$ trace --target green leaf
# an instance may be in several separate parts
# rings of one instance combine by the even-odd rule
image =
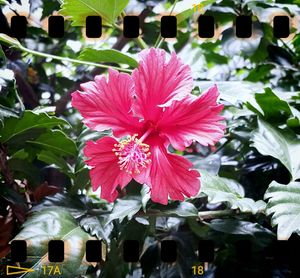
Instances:
[[[77,152],[76,144],[75,144],[73,140],[67,137],[66,134],[59,130],[50,130],[46,133],[44,133],[37,138],[36,140],[32,141],[27,141],[28,143],[36,145],[46,150],[54,152],[56,155],[65,156],[75,156]]]
[[[63,276],[66,277],[85,274],[88,265],[82,265],[85,253],[85,242],[91,238],[88,233],[84,232],[78,225],[73,216],[67,211],[57,208],[58,209],[44,210],[38,213],[35,213],[23,224],[23,228],[19,234],[14,238],[17,240],[26,240],[27,244],[27,255],[33,260],[34,264],[32,268],[36,271],[34,272],[26,274],[25,277],[43,277],[43,272],[42,265],[52,265],[48,260],[48,241],[54,239],[59,240],[63,240],[65,245],[64,250],[64,263],[60,266]]]
[[[269,186],[265,194],[265,199],[269,199],[268,202],[266,212],[268,215],[272,215],[271,222],[273,226],[278,226],[277,232],[277,236],[279,240],[286,240],[290,237],[292,233],[297,232],[300,236],[300,182],[292,182],[287,185],[283,184],[280,184],[275,181],[273,181]]]
[[[231,209],[239,209],[243,212],[250,212],[255,214],[264,210],[265,208],[265,203],[261,200],[256,202],[252,199],[244,197],[245,193],[243,188],[237,181],[211,175],[204,171],[201,171],[201,182],[202,184],[201,189],[201,193],[207,194],[209,203],[219,203],[224,202],[228,203]]]
[[[204,1],[200,1],[202,2],[197,5],[199,6],[193,6],[189,9],[185,10],[182,12],[176,15],[178,25],[183,21],[190,17],[192,17],[195,12],[198,12],[203,13],[204,11],[204,7],[205,7],[217,1],[215,0],[208,0]],[[196,5],[196,0],[195,3]]]
[[[175,202],[170,204],[169,204],[166,206],[161,205],[157,204],[151,207],[151,211],[155,212],[156,210],[158,214],[158,215],[162,213],[165,215],[175,216],[180,217],[197,217],[198,215],[198,211],[195,206],[191,203],[187,202]]]
[[[14,174],[14,178],[22,180],[27,179],[31,184],[36,185],[40,184],[41,180],[41,175],[40,170],[37,166],[32,163],[27,160],[29,159],[25,159],[11,158],[13,159],[9,159],[8,164],[11,170]]]
[[[142,205],[142,201],[140,196],[131,196],[121,199],[117,199],[117,200],[114,205],[113,209],[109,217],[108,223],[118,218],[121,223],[125,217],[129,217],[127,218],[130,219],[141,209]]]
[[[111,233],[113,229],[113,225],[112,223],[108,223],[108,215],[85,215],[80,221],[80,225],[84,230],[90,234],[90,235],[95,236],[99,239],[103,239],[106,241],[108,241],[110,234]]]
[[[204,54],[206,60],[208,64],[220,64],[218,65],[224,64],[228,64],[228,58],[225,56],[219,54],[215,52],[210,50],[211,51],[205,51]]]
[[[89,169],[86,167],[84,167],[79,170],[75,172],[75,176],[73,179],[74,184],[73,185],[71,189],[71,193],[77,194],[79,189],[80,190],[85,189],[90,182]]]
[[[65,159],[56,154],[49,150],[41,150],[37,155],[38,160],[42,161],[48,164],[48,165],[52,165],[60,171],[68,176],[72,178],[74,176],[73,172],[73,168],[67,163]]]
[[[52,196],[48,196],[40,203],[32,208],[32,211],[38,211],[36,212],[42,211],[45,209],[59,208],[69,212],[75,219],[81,218],[83,216],[89,212],[87,211],[94,208],[94,207],[92,202],[90,198],[89,198],[85,195],[78,195],[70,196],[66,194],[58,193]]]
[[[275,66],[272,64],[264,64],[256,66],[253,70],[250,71],[248,76],[244,79],[251,82],[259,82],[264,78],[267,76],[269,76],[271,71]]]
[[[265,234],[266,233],[270,235],[273,235],[273,233],[259,224],[246,221],[242,221],[235,219],[212,219],[208,225],[209,227],[217,231],[230,234],[239,235],[249,235],[253,237],[258,237],[260,233],[261,234]]]
[[[266,88],[264,92],[264,93],[255,94],[255,99],[257,103],[261,109],[262,113],[255,108],[249,103],[248,104],[248,108],[254,112],[261,116],[267,121],[273,123],[285,123],[285,122],[288,118],[292,116],[292,112],[290,107],[287,101],[281,100],[270,88]]]
[[[190,8],[192,9],[188,9],[176,15],[177,21],[177,25],[178,25],[185,20],[192,17],[194,13],[194,8]]]
[[[128,4],[129,0],[64,0],[60,12],[62,15],[70,17],[72,21],[72,26],[85,26],[85,20],[87,16],[97,15],[102,17],[104,23],[113,24],[115,20],[121,13]]]
[[[266,156],[268,155],[273,157],[277,159],[288,169],[291,174],[293,181],[300,178],[300,155],[298,155],[300,152],[300,142],[296,138],[290,137],[286,131],[284,136],[282,131],[278,130],[266,122],[258,118],[258,128],[253,134],[253,145],[261,154]]]
[[[0,129],[1,139],[0,137],[0,142],[5,143],[9,141],[13,138],[17,137],[25,133],[31,133],[34,129],[43,128],[50,128],[62,125],[70,125],[64,120],[53,116],[49,116],[45,113],[37,114],[31,111],[25,111],[24,116],[20,119],[13,118],[9,118],[5,119],[4,123],[4,127]]]
[[[125,54],[119,51],[111,49],[112,50],[98,50],[90,48],[84,48],[81,52],[79,56],[79,59],[85,61],[100,63],[105,62],[121,64],[125,64],[135,68],[138,66],[138,62],[134,59],[128,55]]]

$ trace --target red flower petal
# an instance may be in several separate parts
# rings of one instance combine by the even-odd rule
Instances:
[[[139,177],[134,178],[139,181],[141,180],[150,186],[151,190],[151,199],[155,202],[167,205],[168,201],[168,196],[173,200],[184,200],[184,196],[189,197],[196,195],[199,191],[200,187],[200,175],[198,171],[191,169],[194,166],[191,162],[180,156],[174,154],[168,153],[163,140],[159,137],[154,137],[149,139],[147,143],[151,146],[151,166],[148,170],[148,176],[146,179],[146,171]]]
[[[145,121],[149,120],[155,122],[159,117],[162,110],[157,105],[170,105],[173,100],[179,100],[192,91],[193,81],[190,68],[188,65],[184,65],[174,52],[173,52],[169,61],[166,61],[166,51],[152,48],[142,52],[142,58],[138,68],[134,70],[132,76],[134,80],[137,100],[134,106],[134,111],[138,116],[143,117]]]
[[[72,94],[72,106],[78,109],[84,118],[83,122],[89,127],[94,130],[101,131],[112,128],[114,135],[118,137],[130,134],[138,133],[140,124],[138,118],[133,117],[132,111],[133,95],[134,95],[133,88],[133,83],[131,78],[128,74],[120,73],[114,70],[109,70],[109,80],[107,82],[104,76],[95,76],[95,82],[92,81],[82,84],[81,87],[84,92],[77,91]]]
[[[181,101],[174,101],[171,106],[166,108],[161,119],[157,124],[161,134],[167,137],[174,148],[178,150],[183,150],[191,144],[194,139],[201,144],[206,146],[208,145],[212,145],[218,141],[223,137],[225,125],[219,122],[224,119],[219,115],[223,108],[223,106],[216,103],[219,93],[217,87],[213,86],[206,92],[199,97],[188,96]]]
[[[90,175],[93,191],[97,190],[101,185],[101,198],[105,199],[110,202],[114,201],[118,197],[118,193],[116,189],[119,185],[122,189],[129,183],[131,179],[131,175],[124,171],[120,170],[117,157],[113,151],[114,145],[118,143],[116,140],[111,137],[104,137],[94,142],[92,141],[88,141],[84,149],[84,155],[89,159],[85,161],[89,166],[93,167],[90,171]]]

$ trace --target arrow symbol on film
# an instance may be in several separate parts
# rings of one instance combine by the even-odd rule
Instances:
[[[21,274],[25,273],[34,272],[35,270],[31,268],[27,268],[14,266],[7,265],[6,268],[6,275],[10,275]]]

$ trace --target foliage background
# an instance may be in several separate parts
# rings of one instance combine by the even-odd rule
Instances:
[[[75,9],[75,0],[55,1],[12,0],[1,1],[0,20],[1,33],[11,36],[10,17],[15,14],[25,15],[30,25],[25,39],[16,40],[1,34],[0,63],[0,170],[0,254],[2,258],[1,272],[6,264],[10,264],[9,243],[13,238],[27,240],[29,260],[23,265],[35,268],[37,272],[24,275],[28,277],[42,277],[41,265],[47,264],[47,242],[51,239],[63,239],[66,243],[66,258],[63,268],[63,277],[141,277],[142,273],[147,277],[192,277],[192,265],[197,265],[197,240],[212,239],[216,246],[215,262],[209,265],[204,277],[291,277],[292,265],[283,260],[277,260],[267,251],[275,239],[297,238],[300,230],[300,163],[299,84],[300,38],[298,33],[300,8],[299,1],[208,0],[202,1],[203,13],[214,16],[216,23],[216,36],[212,39],[200,39],[197,35],[197,14],[192,7],[193,1],[176,1],[118,0],[117,10],[113,9],[115,1],[101,0],[105,5],[101,7],[95,5],[96,1],[87,1],[94,9],[85,6]],[[97,133],[91,132],[81,123],[79,114],[70,106],[70,94],[79,88],[79,84],[92,79],[95,75],[105,73],[108,67],[118,67],[127,72],[137,66],[137,55],[145,45],[162,47],[168,52],[175,50],[182,59],[192,67],[195,83],[194,93],[199,94],[212,84],[217,83],[221,94],[220,101],[225,104],[226,136],[213,149],[194,144],[181,154],[190,159],[202,174],[202,189],[197,197],[181,202],[170,202],[168,206],[160,206],[150,201],[146,187],[131,183],[113,205],[98,198],[99,193],[91,191],[88,170],[83,162],[82,148],[87,139],[96,139],[111,132]],[[84,256],[85,240],[94,238],[104,239],[108,248],[106,261],[96,265],[86,264]],[[140,40],[130,40],[122,37],[122,9],[128,14],[140,14],[142,35]],[[84,15],[100,14],[105,20],[102,38],[98,41],[84,38]],[[159,35],[161,14],[169,14],[171,10],[177,16],[178,34],[176,39],[162,40]],[[71,18],[65,21],[65,35],[63,39],[52,39],[47,36],[47,16],[58,13]],[[291,15],[292,35],[286,39],[274,39],[271,20],[274,15]],[[129,264],[122,261],[122,246],[124,239],[138,239],[142,247],[139,263]],[[252,15],[254,36],[250,39],[236,39],[234,32],[236,15]],[[159,259],[160,242],[165,239],[175,239],[178,245],[178,258],[175,264],[162,263]],[[253,243],[252,256],[243,261],[235,246],[239,240],[249,240]]]

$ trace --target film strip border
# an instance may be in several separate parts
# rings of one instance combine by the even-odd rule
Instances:
[[[274,37],[281,39],[289,37],[291,31],[290,16],[278,15],[273,17],[273,33]],[[251,16],[241,15],[236,17],[235,24],[235,33],[237,38],[246,39],[251,38],[252,34],[253,24]],[[198,34],[200,38],[213,38],[215,34],[215,20],[213,16],[205,15],[200,15],[198,18]],[[138,16],[125,16],[123,22],[123,36],[130,39],[136,38],[140,36],[140,20]],[[86,29],[86,38],[100,38],[102,35],[102,20],[101,16],[87,16],[85,25]],[[63,38],[64,34],[64,22],[65,20],[63,16],[56,15],[48,17],[48,35],[52,38]],[[176,16],[161,16],[161,36],[164,38],[175,38],[177,35],[177,20]],[[11,34],[6,34],[18,38],[26,38],[27,32],[27,20],[25,16],[13,16],[11,19]],[[0,24],[0,33],[5,33],[2,29]]]
[[[292,266],[296,263],[298,263],[300,258],[300,240],[292,240],[275,240],[265,248],[265,257],[274,257],[276,262],[289,264]],[[85,257],[87,262],[94,263],[105,261],[106,245],[102,240],[88,240],[86,243],[86,250]],[[160,242],[156,255],[160,256],[161,261],[167,263],[175,263],[178,257],[178,248],[176,240],[164,240]],[[210,263],[214,262],[215,254],[215,243],[211,240],[199,240],[197,248],[198,262],[201,263]],[[140,258],[142,249],[138,240],[124,240],[122,248],[123,248],[123,260],[128,263],[138,262]],[[238,261],[246,263],[250,261],[254,255],[254,248],[252,241],[243,239],[236,242],[235,254]],[[60,263],[64,262],[64,240],[50,240],[48,243],[48,261],[54,263]],[[11,243],[11,261],[16,262],[27,262],[27,244],[25,240],[13,240]]]

